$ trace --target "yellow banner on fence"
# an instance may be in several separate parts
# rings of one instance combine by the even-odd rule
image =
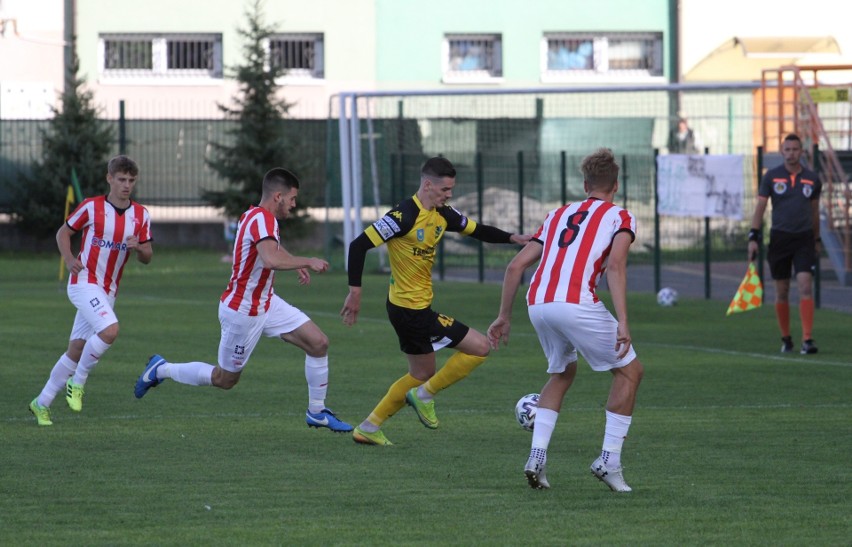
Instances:
[[[823,87],[821,88],[812,88],[808,90],[812,101],[816,103],[843,102],[849,102],[849,88],[833,88]]]
[[[762,305],[763,295],[763,287],[754,262],[750,262],[747,271],[728,308],[725,316],[758,308]]]

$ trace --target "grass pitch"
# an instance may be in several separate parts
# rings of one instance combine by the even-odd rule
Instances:
[[[852,316],[818,309],[814,334],[821,352],[813,356],[781,355],[772,307],[725,318],[726,302],[683,299],[675,308],[659,308],[651,294],[630,295],[633,342],[647,370],[624,454],[625,476],[635,491],[616,495],[591,476],[587,467],[600,451],[609,375],[592,372],[581,359],[577,380],[567,398],[549,452],[547,492],[528,489],[523,473],[531,436],[514,423],[513,408],[519,396],[539,390],[546,379],[545,363],[522,302],[517,305],[510,345],[494,353],[480,369],[436,398],[441,428],[427,431],[406,407],[384,426],[395,447],[357,446],[350,437],[304,426],[307,395],[301,352],[272,338],[262,340],[237,387],[227,392],[166,382],[136,401],[132,386],[150,354],[157,352],[174,361],[215,361],[219,330],[215,309],[229,272],[216,253],[156,251],[152,265],[128,264],[117,306],[122,334],[88,379],[83,413],[71,413],[60,394],[53,406],[54,427],[38,428],[26,408],[66,345],[74,313],[57,278],[58,256],[3,255],[0,259],[0,329],[5,349],[0,368],[0,471],[0,545],[416,545],[690,545],[848,545],[852,532],[849,507],[852,406]],[[331,338],[329,406],[348,422],[360,423],[406,366],[384,311],[386,275],[366,275],[362,316],[355,328],[345,328],[337,315],[348,288],[344,272],[315,275],[309,287],[298,287],[293,274],[279,273],[276,292],[308,313]],[[499,306],[499,285],[437,282],[435,308],[484,332]],[[439,352],[439,365],[450,354]]]

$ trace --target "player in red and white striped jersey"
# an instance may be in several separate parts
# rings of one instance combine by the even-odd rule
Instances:
[[[527,297],[528,305],[556,302],[579,304],[592,304],[598,302],[595,290],[605,270],[614,235],[623,231],[633,234],[635,230],[635,219],[632,214],[610,202],[590,198],[581,202],[571,203],[549,213],[542,225],[533,237],[541,243],[542,256],[540,264],[531,281]]]
[[[257,242],[269,239],[280,241],[279,225],[276,218],[264,208],[252,206],[241,217],[238,225],[233,252],[233,266],[231,278],[221,297],[221,302],[231,309],[252,316],[267,312],[270,304],[270,297],[273,293],[274,270],[267,268],[259,258]]]
[[[549,213],[542,226],[508,266],[504,279],[499,315],[488,329],[489,342],[495,350],[501,341],[508,342],[511,323],[512,305],[524,271],[538,261],[527,295],[528,312],[548,361],[549,379],[542,389],[536,415],[530,456],[525,467],[525,474],[532,488],[550,488],[545,474],[547,449],[565,396],[576,375],[578,351],[586,359],[594,371],[611,371],[613,380],[606,408],[606,426],[601,456],[592,463],[591,472],[615,491],[626,492],[631,490],[623,478],[620,453],[630,425],[637,392],[643,373],[643,368],[632,346],[627,317],[626,294],[626,269],[628,249],[635,237],[636,221],[632,214],[612,203],[618,188],[617,178],[619,169],[611,150],[603,148],[584,158],[581,167],[588,199],[561,207]],[[617,320],[605,307],[595,294],[598,283],[605,271]]]
[[[280,245],[278,221],[286,219],[295,206],[300,184],[297,177],[285,169],[275,168],[266,173],[263,181],[261,201],[257,206],[252,206],[240,217],[235,238],[232,275],[218,305],[221,331],[217,366],[202,362],[172,363],[157,354],[151,357],[135,385],[135,396],[140,399],[153,387],[170,378],[179,383],[197,386],[213,386],[228,390],[237,384],[241,374],[261,336],[276,337],[297,346],[305,352],[305,375],[308,382],[309,402],[306,418],[307,426],[324,427],[336,432],[349,432],[353,427],[340,420],[325,405],[328,383],[328,338],[308,316],[276,295],[273,290],[274,270],[296,270],[301,284],[310,283],[309,271],[325,272],[329,265],[324,259],[293,256]]]
[[[65,388],[67,402],[72,410],[81,411],[85,384],[89,374],[117,337],[119,330],[118,321],[113,308],[123,270],[132,253],[144,264],[149,264],[153,255],[150,219],[146,208],[130,199],[139,173],[138,165],[130,158],[120,155],[109,160],[106,177],[110,188],[109,194],[85,199],[69,217],[57,233],[57,245],[70,274],[67,290],[68,297],[78,310],[73,325],[68,348],[54,366],[47,382],[39,396],[30,403],[30,408],[40,425],[52,425],[49,408],[58,393]],[[81,250],[76,256],[71,249],[71,236],[82,231]]]

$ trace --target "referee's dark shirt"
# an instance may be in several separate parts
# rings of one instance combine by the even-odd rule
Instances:
[[[761,181],[758,191],[758,196],[770,198],[772,206],[772,229],[792,233],[799,233],[813,230],[812,200],[819,200],[822,185],[816,173],[805,168],[798,174],[791,174],[783,164],[766,172]]]

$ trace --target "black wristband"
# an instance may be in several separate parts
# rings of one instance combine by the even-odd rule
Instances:
[[[749,232],[748,235],[748,239],[749,241],[760,242],[762,238],[761,237],[761,230],[752,228]]]
[[[815,238],[815,242],[820,242],[822,241],[821,236],[820,238],[819,236]]]

